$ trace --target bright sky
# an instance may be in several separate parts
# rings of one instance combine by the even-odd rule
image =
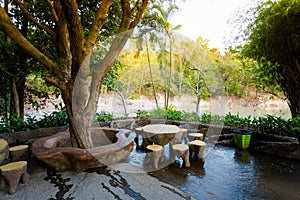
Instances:
[[[186,0],[186,2],[181,5],[179,5],[180,11],[176,13],[174,13],[170,21],[174,26],[181,24],[182,26],[178,32],[194,40],[200,36],[205,39],[208,39],[210,48],[215,47],[221,50],[225,49],[224,48],[224,36],[229,37],[225,35],[228,34],[229,30],[227,22],[239,7],[243,7],[254,1],[252,0]]]

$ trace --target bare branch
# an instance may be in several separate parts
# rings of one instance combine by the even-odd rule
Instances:
[[[85,113],[90,113],[94,111],[97,104],[99,98],[98,97],[102,81],[107,72],[111,69],[111,67],[117,58],[120,52],[123,48],[126,42],[131,35],[133,31],[133,30],[129,31],[128,31],[120,33],[115,37],[111,46],[108,52],[105,57],[102,61],[96,68],[93,72],[92,75],[92,80],[90,89],[90,94],[87,106],[86,105]]]
[[[19,1],[21,0],[14,0],[19,6],[21,9],[23,14],[26,15],[29,20],[36,25],[44,30],[54,38],[55,38],[55,32],[53,32],[50,28],[43,24],[38,22],[36,18],[35,18],[30,14],[26,8],[26,5],[23,4],[26,4]]]
[[[131,11],[129,0],[121,0],[122,6],[122,13],[123,11],[122,20],[119,28],[119,32],[126,31],[129,27],[131,17],[132,9]]]

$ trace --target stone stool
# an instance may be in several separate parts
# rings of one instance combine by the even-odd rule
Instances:
[[[191,157],[197,160],[200,159],[200,161],[204,162],[204,153],[206,145],[206,143],[200,140],[194,140],[190,142],[189,143],[189,147],[190,157]]]
[[[153,144],[154,145],[148,145],[146,148],[147,152],[145,160],[145,164],[149,164],[153,166],[155,167],[153,168],[158,168],[158,163],[160,159],[163,155],[163,147],[161,145],[157,145]]]
[[[183,159],[183,163],[185,167],[190,167],[189,157],[188,153],[188,149],[189,149],[188,145],[184,144],[174,144],[176,145],[172,145],[172,147],[173,155],[177,157],[178,158],[182,157],[181,158]]]
[[[20,179],[22,183],[26,183],[28,181],[29,177],[28,173],[27,172],[27,161],[17,161],[19,162],[14,162],[4,165],[0,166],[0,187],[1,189],[5,189],[6,183],[5,185],[5,181],[9,187],[9,193],[11,194],[15,193],[18,186]]]
[[[9,157],[9,146],[6,140],[2,139],[0,139],[0,166],[2,162]]]
[[[188,136],[190,140],[188,141],[199,140],[203,141],[203,133],[189,133]]]
[[[9,153],[12,160],[12,162],[18,161],[22,158],[28,159],[28,145],[20,145],[16,146],[9,148]]]

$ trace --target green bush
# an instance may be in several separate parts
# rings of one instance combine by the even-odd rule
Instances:
[[[18,131],[23,131],[28,130],[26,122],[21,119],[21,118],[16,115],[12,115],[6,118],[5,118],[1,121],[0,132],[7,132],[12,133]]]
[[[300,137],[300,116],[288,120],[270,115],[263,117],[241,117],[237,115],[228,114],[224,116],[216,115],[209,113],[204,113],[200,116],[196,114],[177,110],[172,105],[167,109],[156,109],[149,112],[148,111],[138,110],[135,116],[139,119],[161,119],[180,120],[188,122],[200,122],[205,123],[224,122],[224,125],[228,126],[232,126],[237,128],[250,129],[254,131],[293,137]],[[41,120],[37,120],[34,116],[26,116],[27,121],[24,121],[20,118],[14,115],[7,118],[3,118],[0,123],[0,132],[7,132],[12,133],[18,131],[23,131],[41,128],[64,126],[68,126],[68,118],[66,110],[61,104],[55,106],[58,110],[50,114],[45,114]],[[108,122],[114,120],[113,114],[104,111],[95,114],[94,122]]]
[[[94,121],[99,122],[108,122],[113,120],[114,119],[113,114],[108,113],[110,112],[101,111],[100,113],[96,113],[95,118],[94,116]]]
[[[170,105],[166,110],[166,115],[167,119],[174,120],[181,120],[182,114],[182,112],[175,109],[173,105]]]
[[[68,124],[68,116],[66,110],[58,110],[60,111],[55,111],[50,114],[45,113],[40,121],[37,122],[39,128],[57,127],[62,126],[67,126]]]
[[[193,122],[199,122],[200,120],[200,116],[195,113],[192,112],[192,113],[187,112],[183,111],[182,114],[182,119],[181,119],[182,121]]]
[[[149,119],[150,117],[150,112],[141,110],[138,110],[136,113],[136,118],[139,119]]]

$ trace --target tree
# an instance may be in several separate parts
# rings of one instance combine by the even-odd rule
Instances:
[[[40,63],[41,63],[47,72],[46,79],[47,81],[61,90],[62,97],[69,117],[69,126],[71,141],[73,147],[86,148],[94,147],[88,129],[96,110],[96,108],[102,81],[105,75],[110,69],[126,42],[141,19],[149,3],[153,3],[156,1],[146,0],[137,0],[133,1],[125,0],[104,0],[100,1],[92,0],[58,0],[36,1],[26,1],[14,0],[18,7],[24,14],[34,28],[39,30],[47,36],[52,42],[52,46],[45,46],[37,47],[23,36],[14,22],[4,8],[0,6],[0,24],[10,38]],[[113,35],[111,43],[107,48],[107,52],[103,57],[100,63],[94,68],[90,68],[90,60],[92,51],[94,46],[99,40],[103,40]],[[47,48],[53,48],[50,55]]]
[[[161,67],[164,71],[165,79],[165,89],[164,106],[166,110],[168,107],[170,95],[170,91],[172,74],[172,43],[174,42],[174,38],[172,36],[173,32],[179,29],[180,29],[181,25],[174,26],[168,21],[173,13],[179,8],[175,5],[171,5],[166,9],[164,9],[163,4],[160,5],[154,6],[154,11],[153,15],[155,19],[157,22],[155,26],[156,26],[157,34],[160,35],[166,36],[166,38],[162,40],[158,40],[159,45],[161,49],[159,56],[158,54],[158,59],[160,63]],[[167,65],[169,65],[169,72],[167,69]]]
[[[259,70],[266,77],[280,86],[288,100],[288,103],[293,117],[294,117],[300,114],[300,66],[299,62],[300,58],[300,0],[287,0],[273,1],[269,0],[259,4],[256,8],[253,16],[256,16],[252,23],[249,24],[245,32],[248,37],[248,41],[243,48],[243,54],[248,57],[255,59],[259,64]]]
[[[137,47],[137,51],[134,57],[137,58],[139,58],[140,52],[142,51],[143,47],[143,41],[145,41],[146,50],[147,56],[147,61],[150,75],[150,79],[154,97],[157,109],[159,108],[157,94],[153,78],[153,72],[152,65],[150,57],[150,51],[149,46],[151,45],[151,39],[155,41],[156,37],[154,29],[150,26],[150,27],[146,25],[143,25],[141,29],[140,28],[139,33],[137,37],[137,41],[136,43]],[[151,19],[151,16],[148,17],[146,17]],[[150,41],[149,40],[150,37]],[[149,44],[150,42],[150,45]]]

